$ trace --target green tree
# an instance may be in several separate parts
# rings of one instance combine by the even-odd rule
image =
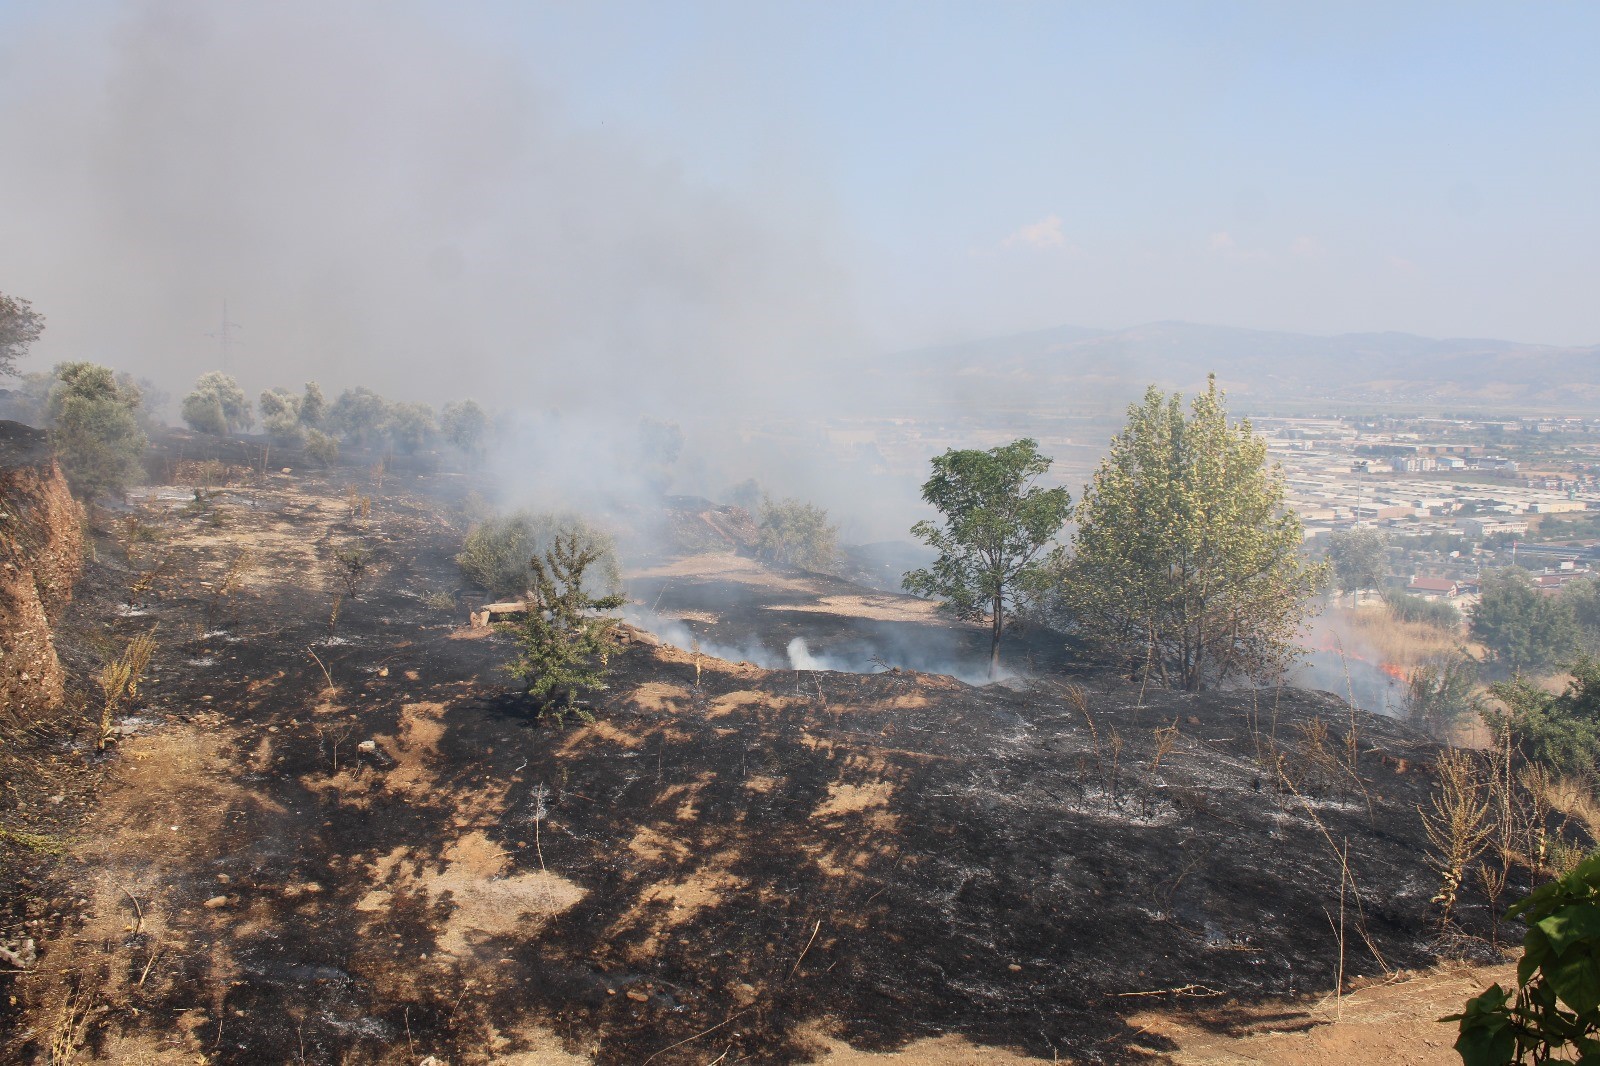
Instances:
[[[216,435],[222,435],[248,429],[253,425],[253,412],[247,397],[233,378],[219,371],[212,371],[201,376],[196,382],[194,388],[182,401],[181,412],[184,421],[196,431]]]
[[[626,601],[618,592],[594,597],[584,587],[589,568],[604,561],[610,546],[574,530],[557,534],[544,554],[528,560],[532,580],[525,598],[525,612],[519,621],[500,625],[515,639],[520,651],[506,669],[526,684],[526,691],[541,704],[541,714],[554,713],[559,720],[570,710],[592,721],[592,715],[575,704],[581,692],[604,688],[608,655],[613,646],[617,618],[596,613],[618,609]]]
[[[39,338],[44,328],[45,320],[43,316],[34,311],[28,300],[0,293],[0,376],[14,374],[17,361],[25,356],[31,344]]]
[[[148,441],[139,421],[140,397],[136,389],[119,383],[109,368],[85,362],[70,362],[56,366],[47,404],[47,418],[51,441],[74,494],[88,502],[106,494],[119,495],[143,474],[142,459]]]
[[[1517,567],[1484,573],[1481,582],[1481,598],[1472,611],[1470,632],[1473,638],[1488,648],[1495,662],[1511,673],[1551,670],[1572,657],[1578,648],[1579,633],[1571,602],[1560,596],[1548,596],[1534,586],[1526,572]]]
[[[429,445],[437,435],[437,426],[432,408],[425,403],[396,403],[389,408],[386,426],[387,433],[395,448],[405,454],[413,454]]]
[[[1571,609],[1578,632],[1578,639],[1583,651],[1590,655],[1600,655],[1600,579],[1586,578],[1571,582],[1563,588],[1561,596]]]
[[[1016,611],[1044,589],[1053,557],[1051,549],[1071,511],[1071,498],[1065,487],[1045,488],[1036,484],[1051,467],[1052,459],[1039,454],[1036,441],[1026,438],[987,450],[949,450],[932,460],[933,474],[922,486],[922,498],[943,515],[942,525],[925,519],[912,527],[912,534],[940,553],[932,566],[905,573],[902,587],[915,594],[941,600],[941,607],[963,618],[988,620],[991,634],[990,678],[999,675],[1002,633]]]
[[[299,423],[307,429],[321,429],[327,417],[327,406],[322,390],[316,381],[305,383],[299,406]]]
[[[387,421],[389,404],[380,396],[364,386],[343,391],[328,411],[327,426],[345,438],[364,447],[381,436]]]
[[[1387,561],[1385,553],[1387,539],[1376,529],[1364,528],[1345,531],[1336,531],[1330,534],[1327,556],[1332,568],[1335,583],[1340,591],[1347,593],[1380,587],[1387,572]]]
[[[1492,685],[1489,691],[1502,705],[1482,712],[1486,723],[1497,733],[1505,729],[1524,758],[1564,773],[1590,778],[1600,766],[1600,661],[1581,656],[1571,667],[1573,677],[1564,692],[1554,695],[1521,676]]]
[[[829,572],[838,562],[838,527],[829,521],[828,512],[819,506],[792,499],[776,502],[764,498],[761,505],[756,549],[759,556],[771,562],[817,572]]]
[[[482,456],[487,439],[490,422],[487,412],[472,399],[449,403],[441,412],[440,427],[446,440],[470,458],[476,460]]]
[[[258,400],[264,430],[274,439],[285,442],[297,441],[301,434],[301,410],[302,398],[282,388],[275,388],[262,392]]]
[[[1308,564],[1301,555],[1302,526],[1287,505],[1281,471],[1266,464],[1266,446],[1247,420],[1231,423],[1214,376],[1185,412],[1181,398],[1150,387],[1142,403],[1129,406],[1127,426],[1114,438],[1079,506],[1074,555],[1065,569],[1062,596],[1082,634],[1134,670],[1147,669],[1168,684],[1194,691],[1236,676],[1263,678],[1280,675],[1298,652],[1296,636],[1310,609],[1309,597],[1326,582],[1326,568]]]

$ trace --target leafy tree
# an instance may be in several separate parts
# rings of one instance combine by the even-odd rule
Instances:
[[[524,597],[532,585],[533,573],[529,560],[548,552],[558,534],[569,533],[578,535],[586,545],[599,545],[604,549],[598,561],[589,565],[587,571],[590,582],[600,582],[590,591],[609,592],[620,586],[620,570],[611,541],[604,533],[589,526],[575,515],[536,512],[521,510],[507,515],[493,516],[484,520],[470,532],[455,561],[469,581],[496,597]]]
[[[48,394],[56,379],[52,372],[35,372],[21,376],[19,387],[3,392],[4,403],[0,405],[0,417],[42,427],[47,421]]]
[[[1588,578],[1571,582],[1565,586],[1561,595],[1571,609],[1578,632],[1578,639],[1583,651],[1590,655],[1600,655],[1600,579]]]
[[[52,444],[74,494],[87,502],[106,494],[119,495],[142,474],[142,458],[148,441],[138,419],[140,397],[137,390],[118,382],[110,368],[84,362],[60,363],[54,370],[55,381],[49,393],[47,414]]]
[[[837,526],[829,522],[827,511],[819,506],[792,499],[776,502],[765,498],[761,505],[756,551],[761,557],[776,563],[818,572],[828,572],[838,561]]]
[[[264,430],[275,439],[282,441],[293,441],[299,439],[301,432],[301,421],[300,417],[302,398],[282,388],[273,388],[260,394],[259,403]]]
[[[1574,677],[1562,694],[1552,694],[1520,676],[1491,686],[1489,691],[1504,707],[1485,710],[1484,719],[1495,731],[1508,730],[1514,744],[1525,758],[1566,773],[1590,776],[1600,767],[1600,662],[1583,656],[1570,667]]]
[[[424,403],[398,403],[391,406],[388,411],[387,432],[395,448],[406,454],[413,454],[432,442],[437,433],[437,426],[432,408]]]
[[[1548,596],[1533,586],[1526,572],[1516,567],[1486,573],[1481,579],[1481,599],[1472,611],[1470,635],[1488,648],[1495,662],[1512,672],[1549,670],[1570,658],[1577,650],[1579,633],[1571,602],[1560,596]]]
[[[541,703],[541,715],[552,711],[559,720],[570,710],[591,721],[593,716],[574,703],[582,691],[604,688],[606,659],[613,645],[613,631],[619,619],[594,613],[618,609],[626,600],[618,593],[595,597],[585,590],[585,577],[590,567],[603,562],[611,550],[608,544],[574,530],[558,533],[543,556],[534,556],[528,561],[532,580],[525,598],[526,610],[520,621],[500,625],[517,641],[520,651],[507,670],[526,684],[528,693]]]
[[[1331,533],[1329,541],[1327,555],[1332,567],[1335,582],[1340,591],[1347,593],[1380,587],[1387,572],[1387,560],[1385,555],[1386,539],[1378,530],[1364,528]]]
[[[328,411],[327,424],[329,428],[361,446],[365,446],[378,438],[382,433],[386,424],[389,405],[382,397],[366,387],[356,387],[342,392]]]
[[[989,620],[991,636],[990,677],[999,676],[1002,631],[1018,609],[1044,588],[1052,546],[1071,512],[1071,498],[1066,488],[1043,488],[1036,483],[1049,469],[1053,460],[1038,453],[1036,441],[1026,438],[987,450],[949,450],[932,460],[933,474],[922,486],[922,499],[942,513],[943,525],[924,519],[910,531],[940,554],[930,567],[905,573],[902,586],[914,594],[941,599],[943,608],[965,618]]]
[[[327,417],[327,405],[318,382],[312,381],[305,384],[299,405],[299,419],[300,425],[309,429],[321,428]]]
[[[211,371],[197,379],[194,389],[182,400],[181,413],[184,421],[198,432],[219,435],[249,429],[253,424],[253,413],[247,397],[233,378],[219,371]]]
[[[336,438],[317,429],[306,429],[304,448],[307,457],[325,467],[331,467],[339,458],[339,444]]]
[[[450,403],[443,409],[440,421],[440,427],[446,440],[469,457],[475,459],[482,455],[487,438],[490,422],[487,412],[472,399]]]
[[[1454,1045],[1465,1066],[1510,1066],[1518,1063],[1562,1061],[1600,1062],[1600,859],[1599,855],[1585,859],[1571,872],[1536,889],[1508,910],[1507,917],[1524,921],[1527,926],[1515,989],[1504,989],[1497,983],[1467,1002],[1462,1013],[1441,1020],[1459,1022],[1459,1037]]]
[[[17,361],[25,356],[29,347],[43,333],[45,318],[34,310],[28,300],[0,293],[0,376],[14,374]]]
[[[1062,594],[1082,633],[1135,670],[1145,667],[1165,682],[1192,691],[1238,676],[1261,678],[1278,675],[1299,651],[1294,639],[1309,610],[1308,597],[1325,582],[1326,568],[1309,564],[1301,557],[1302,526],[1287,504],[1280,470],[1266,466],[1266,446],[1247,421],[1230,422],[1214,376],[1186,411],[1178,394],[1167,397],[1152,385],[1141,404],[1130,405],[1127,426],[1114,438],[1080,505],[1074,555],[1065,570]]]

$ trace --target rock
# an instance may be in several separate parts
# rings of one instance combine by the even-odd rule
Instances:
[[[649,998],[648,994],[635,989],[630,989],[625,993],[628,999],[638,1002],[647,1002]]]
[[[216,880],[220,883],[225,885],[231,883],[231,875],[224,873],[217,875]]]
[[[356,749],[363,754],[371,754],[377,752],[377,745],[376,741],[371,739],[359,742]]]
[[[229,902],[229,897],[225,895],[219,895],[207,899],[202,905],[207,909],[220,909],[226,907]]]

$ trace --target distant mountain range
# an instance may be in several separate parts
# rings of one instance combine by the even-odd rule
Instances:
[[[1037,397],[1041,388],[1076,398],[1137,395],[1149,383],[1192,391],[1213,371],[1232,396],[1267,401],[1326,401],[1361,404],[1385,403],[1556,408],[1578,412],[1600,406],[1600,347],[1555,347],[1485,339],[1433,339],[1400,332],[1317,336],[1161,321],[1115,332],[1066,327],[898,353],[876,360],[872,368],[889,379],[912,380],[944,391],[996,399]]]

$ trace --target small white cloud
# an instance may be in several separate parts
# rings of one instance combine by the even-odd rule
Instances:
[[[1229,231],[1220,231],[1210,235],[1208,242],[1211,249],[1224,259],[1237,262],[1264,262],[1271,258],[1267,250],[1241,248]]]
[[[1303,235],[1295,239],[1292,243],[1290,249],[1292,255],[1298,258],[1311,259],[1322,257],[1325,248],[1315,238]]]
[[[1003,245],[1009,247],[1024,245],[1039,248],[1060,248],[1066,246],[1066,240],[1063,230],[1063,220],[1057,214],[1051,214],[1038,221],[1022,226],[1004,239]]]

